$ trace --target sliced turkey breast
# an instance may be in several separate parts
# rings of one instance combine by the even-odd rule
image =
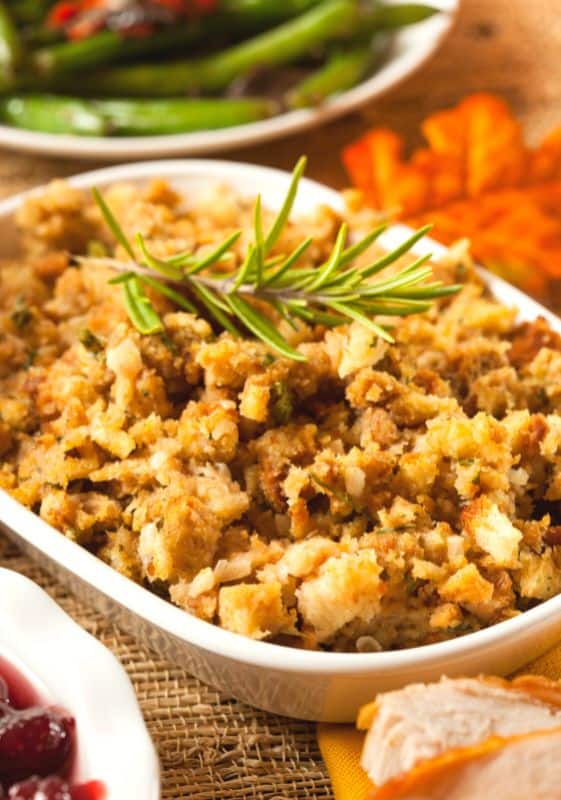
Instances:
[[[511,682],[497,678],[445,679],[433,684],[413,684],[403,689],[380,695],[375,702],[363,708],[359,714],[358,727],[369,730],[366,738],[361,761],[362,766],[376,786],[382,786],[391,779],[409,771],[422,762],[435,758],[453,748],[463,748],[478,744],[494,736],[507,737],[561,726],[561,685],[536,676],[524,676]]]
[[[561,727],[508,738],[493,737],[472,747],[452,750],[432,760],[424,762],[405,775],[394,779],[381,788],[370,793],[369,800],[481,800],[486,797],[495,800],[561,800]]]

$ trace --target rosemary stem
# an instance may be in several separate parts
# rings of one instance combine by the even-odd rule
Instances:
[[[145,291],[146,286],[175,302],[177,306],[196,314],[198,310],[177,287],[193,295],[204,314],[221,329],[240,336],[240,328],[255,336],[282,356],[297,361],[306,360],[305,356],[285,338],[278,328],[278,321],[270,319],[251,299],[256,300],[274,310],[294,328],[299,319],[308,324],[332,327],[355,322],[389,343],[394,342],[386,327],[376,323],[374,317],[402,316],[428,311],[431,300],[448,296],[461,287],[448,287],[441,281],[423,282],[432,273],[423,256],[390,277],[382,280],[373,278],[412,248],[426,232],[426,227],[411,235],[407,240],[366,267],[353,266],[356,257],[365,252],[383,230],[379,227],[351,246],[345,247],[348,232],[346,222],[341,224],[330,254],[326,261],[316,266],[301,266],[297,263],[312,241],[308,237],[287,255],[273,256],[271,252],[289,219],[306,159],[300,159],[294,170],[285,198],[268,233],[264,233],[260,196],[254,204],[254,240],[247,247],[237,266],[231,265],[227,272],[217,270],[216,265],[229,255],[236,262],[232,246],[241,236],[241,230],[229,235],[220,245],[203,256],[186,252],[164,259],[150,252],[143,236],[138,232],[135,242],[140,249],[140,257],[99,192],[94,188],[94,197],[107,226],[130,259],[76,257],[76,263],[96,263],[119,273],[110,283],[121,283],[130,320],[140,333],[149,334],[164,330],[164,323]]]
[[[328,295],[310,293],[299,290],[282,287],[268,287],[256,288],[254,284],[240,284],[236,289],[236,293],[268,302],[281,300],[288,301],[304,299],[309,303],[325,304],[334,299]],[[166,276],[164,281],[189,290],[189,284],[201,285],[218,292],[222,295],[227,295],[231,292],[233,285],[233,279],[229,277],[222,280],[196,274],[186,275],[181,279]],[[129,273],[133,272],[141,276],[153,277],[154,271],[134,261],[126,262],[111,258],[98,258],[75,256],[74,260],[78,263],[103,266],[122,273]]]

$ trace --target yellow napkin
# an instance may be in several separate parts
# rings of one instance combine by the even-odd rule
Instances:
[[[371,784],[359,763],[364,737],[364,733],[346,725],[330,724],[323,723],[318,725],[318,739],[319,747],[331,779],[335,800],[364,800]]]
[[[319,724],[318,729],[318,743],[332,783],[335,800],[364,800],[369,790],[372,786],[359,764],[364,734],[351,726],[331,724]],[[561,645],[558,646],[519,672],[541,675],[554,680],[561,680]]]

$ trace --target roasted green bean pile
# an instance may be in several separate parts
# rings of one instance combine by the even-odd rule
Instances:
[[[62,3],[45,0],[0,0],[0,123],[46,133],[92,136],[146,136],[210,130],[251,123],[289,110],[315,106],[351,88],[376,71],[391,49],[391,33],[402,26],[416,24],[439,10],[420,3],[387,4],[381,0],[121,0],[76,0]]]

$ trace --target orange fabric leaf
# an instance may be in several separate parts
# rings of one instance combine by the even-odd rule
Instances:
[[[383,129],[377,129],[365,137],[365,142],[369,153],[374,190],[380,204],[384,207],[389,207],[393,204],[391,196],[392,186],[395,182],[397,170],[402,164],[403,140],[391,130]]]
[[[375,205],[379,205],[378,199],[375,191],[373,175],[371,168],[365,168],[365,166],[370,164],[371,156],[367,141],[365,139],[361,139],[345,148],[342,155],[344,164],[349,174],[354,185],[361,190],[369,202]]]
[[[546,137],[537,149],[530,154],[530,160],[529,177],[531,181],[544,181],[560,175],[561,171],[561,128],[558,128]]]
[[[387,180],[384,184],[379,183],[379,192],[383,200],[383,207],[389,209],[399,209],[402,214],[406,216],[417,213],[426,206],[427,200],[430,194],[430,179],[422,171],[409,166],[400,166],[393,174],[392,178]]]
[[[422,124],[422,131],[432,151],[441,155],[453,158],[460,162],[464,162],[464,157],[466,145],[466,132],[463,115],[458,109],[450,109],[430,115]]]
[[[475,258],[531,293],[550,300],[549,281],[561,279],[561,128],[554,131],[534,150],[526,146],[520,126],[503,100],[492,95],[480,93],[466,98],[457,107],[432,114],[421,125],[428,146],[415,151],[408,160],[403,156],[404,142],[396,133],[386,129],[375,129],[344,150],[344,161],[353,182],[363,192],[367,202],[382,210],[399,209],[399,218],[413,225],[434,222],[433,235],[447,245],[464,236],[470,238]]]
[[[462,196],[464,175],[463,167],[460,161],[455,157],[435,152],[426,148],[415,151],[411,158],[411,164],[421,171],[430,180],[430,194],[429,199],[436,208]]]
[[[527,166],[527,152],[523,142],[520,126],[513,118],[503,100],[490,95],[478,94],[468,98],[461,103],[457,111],[463,116],[467,131],[466,166],[466,189],[468,195],[474,197],[486,191],[501,187],[514,186],[521,181]]]

